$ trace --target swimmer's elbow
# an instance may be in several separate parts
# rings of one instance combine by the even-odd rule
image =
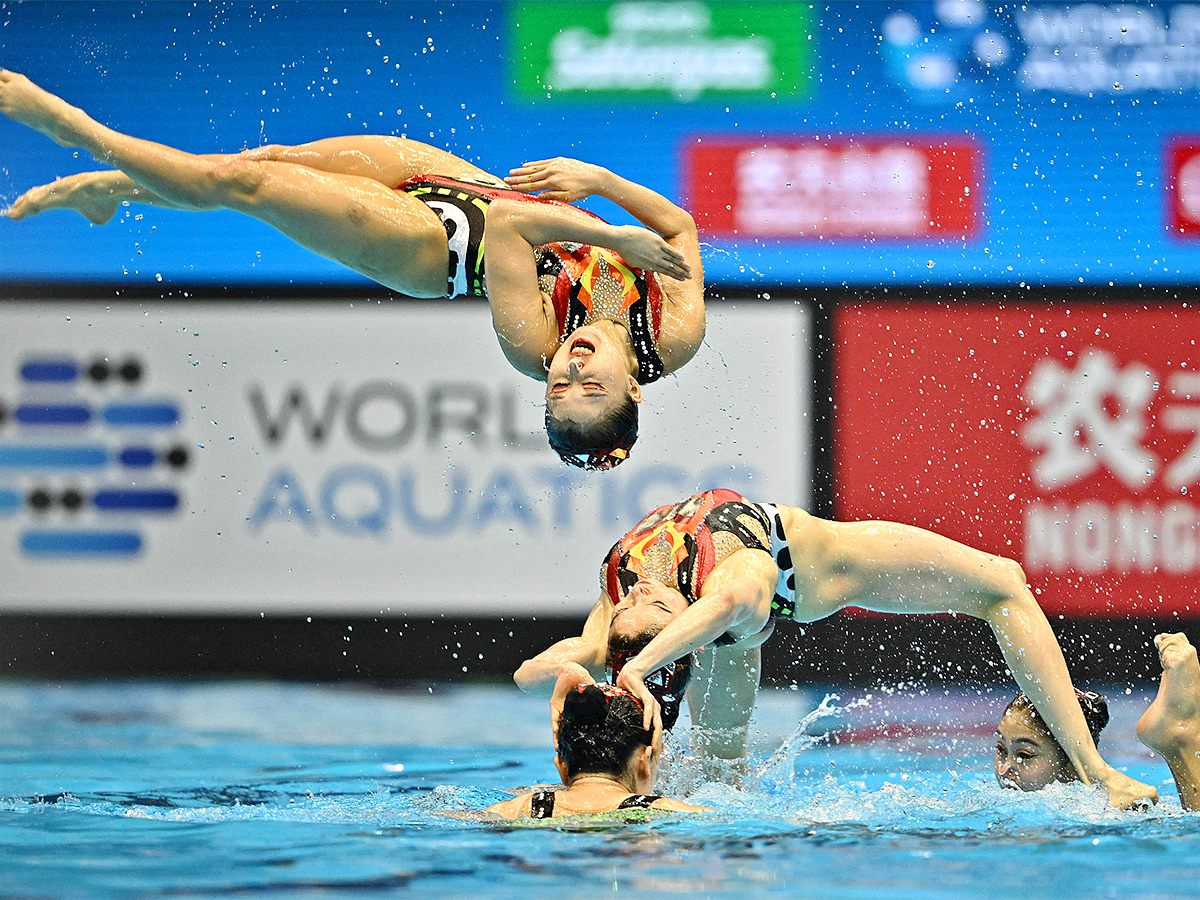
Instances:
[[[547,677],[545,666],[540,664],[538,659],[526,659],[513,674],[514,683],[522,692],[537,696],[551,697],[557,675]]]
[[[533,692],[531,689],[533,685],[530,669],[532,660],[525,660],[513,674],[513,679],[517,687],[524,692],[529,693]]]

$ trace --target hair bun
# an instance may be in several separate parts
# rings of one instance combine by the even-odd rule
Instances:
[[[608,707],[608,699],[603,690],[596,684],[582,685],[566,694],[564,701],[563,716],[564,720],[576,725],[587,725],[603,723],[607,717]]]

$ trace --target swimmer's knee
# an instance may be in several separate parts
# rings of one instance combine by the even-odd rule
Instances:
[[[253,201],[267,179],[267,175],[263,167],[257,162],[239,155],[227,160],[213,164],[206,175],[213,195],[227,204],[231,201],[245,202]]]
[[[1020,563],[1013,559],[1003,557],[999,558],[999,567],[1002,578],[1007,585],[1019,593],[1027,592],[1029,582],[1026,574]]]
[[[237,158],[250,162],[277,161],[291,148],[287,145],[275,144],[271,144],[245,150],[237,154]]]

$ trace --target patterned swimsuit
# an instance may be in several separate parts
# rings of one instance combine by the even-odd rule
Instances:
[[[659,279],[654,273],[631,267],[614,251],[582,244],[561,242],[535,247],[541,289],[550,295],[560,330],[559,339],[561,343],[576,329],[599,320],[610,320],[624,323],[629,331],[638,362],[637,381],[643,385],[659,379],[665,371],[658,349],[661,327],[663,295]]]
[[[756,549],[771,553],[780,572],[771,605],[771,617],[793,618],[795,610],[795,572],[780,515],[773,505],[752,503],[732,490],[720,489],[695,495],[684,501],[656,509],[612,547],[601,571],[602,586],[615,604],[640,578],[656,581],[678,590],[690,605],[696,601],[710,572],[730,555],[742,549]],[[734,639],[726,634],[716,643],[732,643]]]
[[[632,267],[613,251],[584,244],[561,242],[539,246],[534,249],[539,285],[551,298],[559,331],[560,344],[574,330],[598,320],[620,321],[628,327],[638,362],[638,382],[644,384],[657,380],[664,372],[658,345],[661,327],[663,292],[656,274]],[[485,224],[488,207],[497,198],[567,207],[566,204],[484,182],[427,174],[410,178],[398,188],[427,204],[446,228],[449,251],[449,266],[446,297],[486,295],[485,250]]]
[[[540,791],[533,794],[531,799],[530,818],[537,819],[549,818],[553,817],[556,791]],[[661,795],[644,795],[636,794],[628,797],[618,805],[617,810],[632,809],[646,809],[651,808],[652,804],[661,798]]]

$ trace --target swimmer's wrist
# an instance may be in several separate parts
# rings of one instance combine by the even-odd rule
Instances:
[[[621,179],[608,169],[597,165],[594,169],[594,182],[592,186],[592,193],[606,198],[616,202],[616,195],[620,193]]]

